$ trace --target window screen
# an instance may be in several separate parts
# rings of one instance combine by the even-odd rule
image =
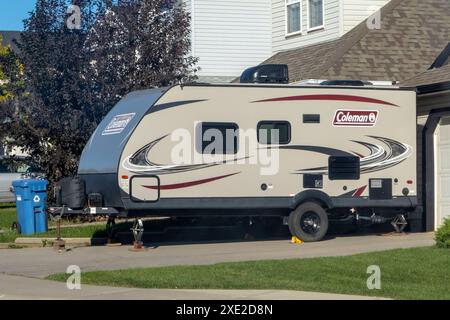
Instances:
[[[301,31],[301,1],[299,0],[286,0],[286,30],[287,34],[295,33]]]
[[[324,8],[323,4],[323,0],[307,0],[309,1],[308,5],[309,11],[309,28],[317,28],[323,26],[323,19],[324,11],[323,13]]]
[[[258,123],[257,129],[258,137],[258,142],[262,144],[288,144],[291,139],[291,127],[289,122],[285,121],[262,121]]]
[[[202,137],[201,146],[201,150],[203,154],[236,154],[238,151],[238,125],[235,123],[218,123],[206,122],[201,124],[201,139]]]
[[[329,180],[360,180],[360,157],[346,157],[331,156],[329,159]]]

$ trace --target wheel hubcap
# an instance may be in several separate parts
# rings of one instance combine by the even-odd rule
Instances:
[[[321,221],[319,215],[318,215],[314,212],[308,212],[303,215],[303,216],[300,222],[300,225],[303,231],[309,234],[316,234],[320,229],[320,225]]]

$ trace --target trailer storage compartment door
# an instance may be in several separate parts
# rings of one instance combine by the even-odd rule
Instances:
[[[159,186],[160,188],[159,178],[156,176],[135,176],[131,178],[130,183],[131,186],[130,191],[132,201],[137,202],[155,202],[159,200]]]
[[[441,122],[437,129],[435,138],[436,144],[436,180],[436,213],[435,220],[436,228],[440,226],[445,218],[450,218],[450,118],[442,118]]]

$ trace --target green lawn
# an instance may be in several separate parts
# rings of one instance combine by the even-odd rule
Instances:
[[[115,271],[103,271],[83,273],[81,283],[90,284],[144,288],[227,289],[271,289],[298,290],[386,297],[400,299],[450,299],[450,250],[431,247],[403,249],[341,257],[334,257],[290,260],[225,263],[203,266],[184,266],[121,270]],[[378,265],[381,269],[382,290],[368,290],[366,284],[368,276],[367,267],[371,265]],[[63,281],[67,278],[67,274],[52,275],[48,279]]]
[[[16,215],[16,208],[12,207],[0,207],[0,230],[4,231],[0,235],[0,243],[7,243],[14,242],[17,237],[26,237],[28,236],[21,235],[14,231],[10,230],[12,223],[17,220]],[[79,227],[61,228],[61,237],[82,237],[99,238],[103,238],[107,236],[105,227],[106,223],[105,224],[99,225],[80,225]],[[56,237],[56,230],[51,230],[50,232],[33,235],[28,237]],[[50,225],[55,225],[51,221]]]
[[[16,208],[12,207],[0,207],[0,230],[9,230],[13,222],[17,220],[16,217]]]

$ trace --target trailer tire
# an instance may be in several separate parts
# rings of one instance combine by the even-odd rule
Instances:
[[[327,213],[319,204],[312,202],[307,202],[300,205],[293,211],[291,213],[288,220],[288,226],[292,235],[297,237],[305,242],[313,242],[322,240],[328,231],[329,222]]]

